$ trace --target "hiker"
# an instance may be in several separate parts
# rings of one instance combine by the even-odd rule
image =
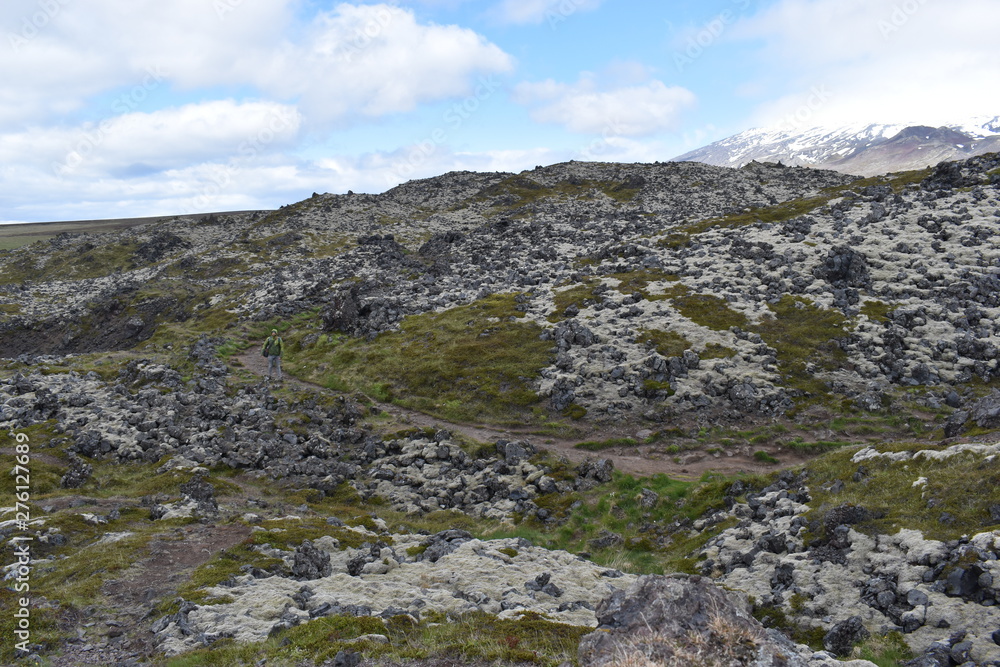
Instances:
[[[268,358],[268,378],[272,377],[273,369],[277,368],[277,380],[280,382],[282,378],[281,367],[281,358],[283,351],[283,342],[276,329],[272,329],[271,334],[264,343],[262,350],[262,355]]]

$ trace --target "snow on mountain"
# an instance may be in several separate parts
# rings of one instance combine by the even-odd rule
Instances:
[[[915,123],[873,124],[860,123],[835,127],[819,126],[807,129],[791,128],[754,128],[677,157],[674,161],[697,161],[720,166],[738,167],[752,161],[779,162],[790,165],[820,167],[867,176],[895,171],[922,168],[944,160],[962,159],[984,153],[1000,150],[1000,116],[979,116],[949,125],[934,127]]]

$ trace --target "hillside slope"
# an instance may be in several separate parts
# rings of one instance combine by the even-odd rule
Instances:
[[[381,195],[318,195],[276,211],[168,221],[104,234],[66,235],[0,254],[0,422],[4,465],[30,467],[29,518],[0,517],[6,563],[15,562],[16,539],[32,542],[33,650],[59,666],[131,661],[153,664],[415,664],[458,659],[464,664],[594,664],[638,651],[647,659],[730,644],[746,648],[716,659],[786,655],[789,664],[833,664],[833,655],[897,664],[911,657],[990,664],[1000,658],[996,622],[1000,513],[996,500],[1000,310],[1000,157],[986,155],[921,171],[865,179],[829,171],[755,163],[738,170],[685,162],[645,165],[566,163],[515,174],[454,173],[406,184]],[[651,640],[625,618],[628,608],[662,604],[644,597],[679,585],[694,605],[722,604],[701,586],[711,578],[737,590],[726,623],[660,629]],[[241,364],[273,326],[286,340],[285,370],[300,380],[277,385]],[[623,475],[613,463],[625,455],[643,458],[650,473],[684,466],[710,471],[698,479]],[[448,428],[414,428],[403,420],[414,412],[508,436],[480,443]],[[546,439],[577,442],[596,457],[572,462],[546,452]],[[12,636],[16,594],[2,592],[4,636]],[[716,462],[739,459],[746,473],[728,477],[710,472]],[[655,585],[637,575],[675,572],[692,577]],[[601,623],[619,645],[583,636]],[[777,628],[810,648],[777,638]]]

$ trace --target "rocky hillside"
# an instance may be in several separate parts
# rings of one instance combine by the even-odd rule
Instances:
[[[26,649],[55,664],[523,664],[834,664],[835,658],[918,665],[1000,662],[999,580],[998,421],[1000,158],[989,155],[930,169],[865,179],[829,171],[755,163],[737,170],[692,163],[637,165],[567,163],[516,174],[454,173],[401,186],[381,195],[317,195],[274,212],[172,220],[105,234],[69,234],[0,254],[0,419],[3,461],[30,468],[29,517],[18,516],[13,490],[0,521],[8,580],[18,580],[17,545],[29,540],[32,634]],[[273,326],[286,340],[284,384],[262,379],[258,346]],[[18,589],[11,583],[2,592],[3,661],[13,659]],[[657,620],[638,623],[635,611],[656,608]]]

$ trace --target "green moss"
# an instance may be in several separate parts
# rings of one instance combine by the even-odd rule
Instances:
[[[922,457],[903,463],[873,458],[859,465],[851,462],[855,448],[832,451],[809,464],[810,486],[813,499],[808,517],[820,521],[830,508],[846,503],[864,507],[870,511],[871,520],[853,527],[857,530],[870,534],[893,534],[903,527],[924,532],[925,538],[946,541],[997,525],[988,509],[996,500],[991,492],[1000,482],[1000,460],[987,461],[983,457],[968,453],[956,455],[940,461]],[[878,451],[912,451],[939,448],[931,445],[899,445],[878,445]],[[838,480],[844,484],[836,493],[829,491]],[[927,483],[914,488],[914,482],[923,476]],[[949,514],[954,520],[940,520]]]
[[[643,381],[643,391],[648,396],[655,396],[660,395],[671,396],[674,394],[674,390],[669,381],[658,381],[651,379],[647,379]]]
[[[588,413],[587,409],[575,403],[572,403],[564,409],[562,414],[566,417],[575,421],[578,421],[584,418]]]
[[[865,315],[872,321],[882,323],[889,321],[889,314],[895,307],[877,300],[872,299],[865,301],[860,310],[861,314]]]
[[[602,195],[622,203],[630,201],[638,194],[639,189],[626,187],[623,183],[583,179],[564,181],[551,185],[545,185],[524,174],[517,174],[509,177],[482,190],[475,199],[493,203],[494,208],[504,210],[515,210],[534,204],[545,202],[555,203],[572,199],[581,200],[589,200]]]
[[[902,634],[898,632],[890,632],[883,635],[874,635],[860,644],[856,649],[860,658],[874,663],[880,667],[900,667],[901,664],[914,658],[914,654],[906,642]]]
[[[598,301],[598,296],[595,292],[595,288],[601,284],[597,279],[589,279],[580,284],[554,292],[555,311],[547,318],[552,323],[562,321],[565,310],[571,306],[582,309]]]
[[[775,465],[779,463],[779,461],[767,452],[762,450],[754,451],[753,459],[759,462],[768,464]]]
[[[359,548],[363,543],[371,541],[371,537],[347,528],[329,525],[324,517],[310,517],[305,519],[269,520],[261,523],[259,526],[268,530],[254,531],[246,544],[251,545],[267,545],[284,550],[291,550],[299,546],[305,540],[315,540],[321,537],[330,536],[337,540],[342,548]],[[370,517],[358,517],[346,523],[353,523],[357,526],[367,526],[371,521]],[[388,535],[378,538],[391,545],[392,539]]]
[[[76,636],[76,625],[67,609],[57,604],[46,603],[40,595],[35,594],[37,588],[33,588],[30,595],[12,590],[11,586],[2,586],[0,590],[0,636],[4,637],[4,641],[0,642],[0,663],[8,665],[20,664],[19,657],[15,647],[23,640],[14,633],[19,627],[19,619],[14,614],[21,609],[21,600],[27,597],[30,601],[28,608],[30,639],[28,645],[42,647],[41,653],[51,651],[60,647],[65,639]]]
[[[676,283],[680,278],[675,274],[670,274],[658,269],[644,269],[623,273],[613,273],[610,277],[618,281],[617,292],[628,295],[638,293],[648,300],[660,300],[669,298],[675,295],[676,290],[684,290],[683,284],[669,287],[664,291],[656,292],[648,292],[649,285],[654,282]]]
[[[707,328],[719,331],[726,331],[735,326],[745,328],[749,325],[745,315],[730,308],[726,300],[713,295],[697,294],[675,297],[672,302],[682,315],[696,323]]]
[[[519,553],[516,549],[505,547],[497,550],[500,552],[512,558],[518,557]]]
[[[471,304],[438,313],[429,313],[405,318],[398,331],[383,334],[371,341],[352,339],[331,343],[321,343],[290,358],[286,364],[293,374],[325,385],[333,375],[349,387],[391,398],[400,404],[454,421],[490,421],[496,423],[521,423],[535,421],[529,408],[541,400],[533,389],[533,382],[552,360],[551,344],[540,339],[542,330],[537,324],[519,319],[514,294],[497,294]]]
[[[709,343],[705,347],[699,354],[700,358],[705,360],[712,359],[731,358],[737,354],[736,350],[719,344]]]
[[[624,437],[626,438],[613,438],[601,441],[589,441],[576,444],[574,448],[588,451],[600,451],[611,448],[618,447],[631,447],[635,446],[639,443],[633,438]]]
[[[785,295],[777,304],[768,304],[774,316],[762,319],[760,323],[749,328],[757,332],[768,345],[776,350],[779,371],[786,386],[797,390],[800,396],[806,398],[813,397],[822,400],[828,393],[825,383],[809,370],[809,365],[813,364],[820,369],[833,371],[842,368],[847,358],[835,341],[846,336],[845,326],[847,322],[843,315],[837,311],[823,309],[802,298]]]
[[[659,355],[667,358],[680,356],[691,347],[691,343],[683,336],[673,331],[663,331],[651,329],[639,329],[636,338],[636,342],[654,348]]]

